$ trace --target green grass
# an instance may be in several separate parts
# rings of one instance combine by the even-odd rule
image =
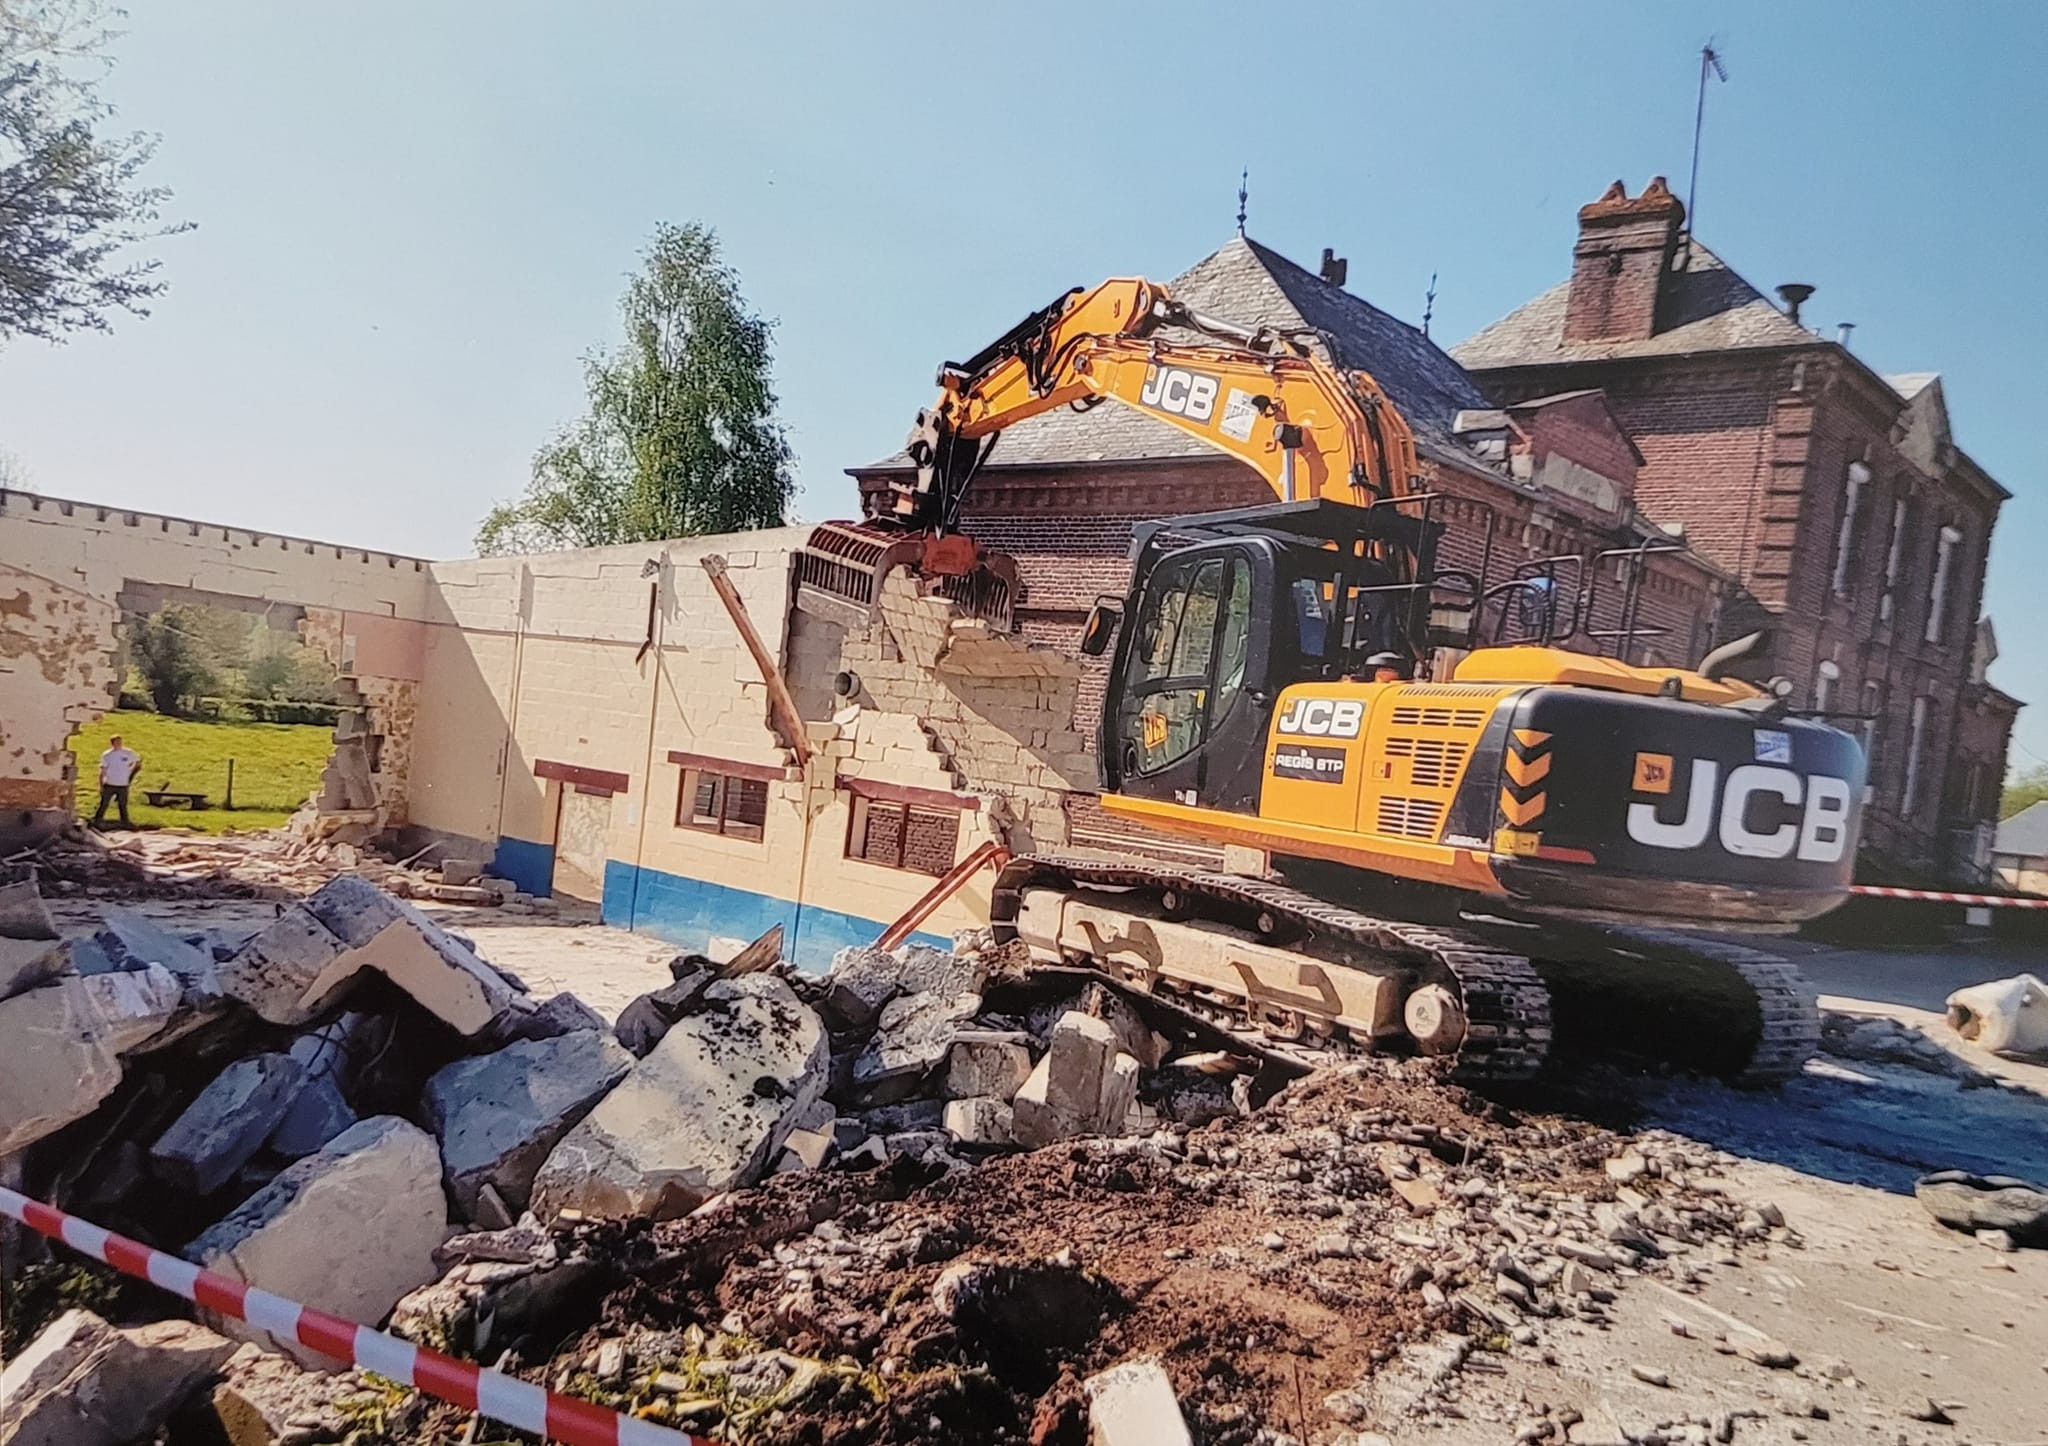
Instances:
[[[89,819],[98,803],[98,759],[115,733],[143,758],[131,792],[131,816],[135,823],[188,828],[208,834],[278,827],[314,792],[333,746],[332,730],[322,726],[180,720],[146,712],[121,710],[82,728],[71,741],[77,760],[77,797],[80,816]],[[141,798],[145,788],[207,793],[209,809],[153,808]],[[234,810],[225,809],[226,762],[235,759]]]

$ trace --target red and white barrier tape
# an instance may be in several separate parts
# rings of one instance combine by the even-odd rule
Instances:
[[[143,1279],[199,1305],[330,1357],[368,1370],[504,1424],[576,1446],[716,1446],[713,1442],[640,1420],[473,1365],[236,1281],[109,1231],[0,1186],[0,1214],[129,1275]]]
[[[2048,898],[2026,897],[1913,889],[1878,886],[1852,886],[1851,893],[1863,896],[1950,903],[1984,907],[2048,908]]]

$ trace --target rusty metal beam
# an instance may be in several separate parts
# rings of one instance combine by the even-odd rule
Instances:
[[[812,752],[801,716],[787,687],[777,662],[755,627],[742,599],[728,575],[728,566],[723,556],[712,554],[704,557],[701,564],[757,666],[769,693],[769,724],[784,747],[794,755],[799,765],[808,763]]]

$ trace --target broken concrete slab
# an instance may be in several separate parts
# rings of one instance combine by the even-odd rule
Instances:
[[[140,912],[131,908],[108,907],[101,911],[102,923],[93,938],[116,969],[133,970],[155,963],[171,970],[183,982],[189,998],[219,995],[220,991],[212,954],[172,934]]]
[[[1149,1357],[1128,1361],[1086,1378],[1082,1389],[1089,1403],[1090,1446],[1190,1446],[1191,1440],[1171,1382],[1157,1358]]]
[[[527,1205],[535,1175],[557,1143],[634,1065],[633,1057],[609,1035],[596,1031],[582,1031],[552,1038],[518,1042],[492,1054],[456,1061],[432,1077],[425,1088],[424,1107],[428,1122],[439,1140],[449,1191],[464,1219],[476,1220],[481,1188],[489,1184],[515,1218]]]
[[[2003,1231],[2017,1244],[2048,1246],[2048,1188],[2015,1177],[1974,1175],[1963,1171],[1943,1171],[1918,1178],[1913,1189],[1916,1198],[1936,1219],[1949,1228],[1968,1232]]]
[[[920,1082],[946,1060],[960,1027],[982,1008],[979,994],[948,995],[933,991],[898,995],[880,1010],[874,1035],[852,1065],[851,1084],[867,1102],[878,1105],[894,1102],[916,1092]]]
[[[52,941],[20,939],[0,936],[0,1001],[64,973],[71,966],[67,954]]]
[[[53,941],[60,936],[36,885],[31,879],[0,885],[0,938]]]
[[[231,958],[215,966],[222,992],[246,1005],[267,1022],[282,1025],[303,1024],[340,996],[340,986],[329,988],[323,998],[313,998],[314,984],[332,969],[348,947],[304,906],[293,906],[243,944]]]
[[[703,993],[718,976],[707,960],[698,967],[678,972],[686,960],[680,959],[671,963],[672,984],[636,997],[625,1006],[614,1029],[615,1039],[637,1059],[643,1059],[651,1052],[677,1020],[689,1013]],[[702,956],[685,956],[694,960]]]
[[[797,1115],[822,1095],[829,1055],[823,1024],[777,974],[759,973],[713,983],[704,991],[699,1012],[676,1023],[656,1047],[555,1147],[534,1183],[533,1208],[544,1220],[569,1207],[599,1216],[669,1218],[685,1213],[716,1194],[758,1181],[772,1163]]]
[[[325,968],[307,990],[307,1003],[324,1003],[353,975],[366,967],[378,970],[425,1008],[464,1036],[475,1037],[506,1011],[519,991],[464,943],[450,936],[416,908],[356,876],[340,875],[306,899],[305,909],[348,948]]]
[[[440,1157],[431,1137],[398,1117],[384,1116],[361,1121],[315,1154],[294,1163],[242,1205],[191,1243],[184,1255],[195,1263],[291,1299],[363,1323],[376,1324],[403,1295],[438,1276],[432,1253],[448,1234]],[[213,1323],[226,1334],[280,1351],[312,1369],[332,1369],[334,1364],[295,1342],[278,1340],[237,1321]]]
[[[362,1022],[362,1015],[349,1012],[319,1030],[300,1036],[289,1052],[305,1072],[305,1081],[266,1143],[271,1150],[291,1161],[314,1153],[358,1121],[358,1116],[342,1092],[340,1079],[348,1057],[348,1042]]]
[[[494,1027],[491,1037],[507,1044],[521,1040],[542,1040],[588,1030],[608,1031],[611,1027],[605,1018],[575,995],[561,991],[543,1002],[535,1003],[525,996],[515,995],[507,1012]]]
[[[284,1118],[306,1075],[303,1066],[288,1054],[267,1052],[234,1062],[213,1079],[156,1142],[150,1153],[153,1174],[169,1188],[191,1195],[211,1195],[225,1185],[253,1157]]]
[[[954,1100],[991,1096],[1008,1102],[1030,1076],[1033,1065],[1028,1036],[1021,1032],[966,1028],[956,1032],[946,1058],[945,1095]]]
[[[188,1321],[166,1321],[129,1330],[117,1329],[92,1312],[74,1309],[64,1313],[0,1370],[0,1441],[10,1446],[118,1446],[149,1437],[182,1402],[220,1369],[237,1347],[231,1341]]]
[[[176,977],[159,966],[138,971],[63,977],[0,1002],[0,1083],[0,1158],[91,1112],[116,1088],[123,1074],[119,1056],[160,1032],[178,1009],[183,992]]]

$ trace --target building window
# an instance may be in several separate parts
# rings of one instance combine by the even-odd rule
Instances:
[[[1867,804],[1874,800],[1879,764],[1879,749],[1882,738],[1883,685],[1879,680],[1868,680],[1863,685],[1861,710],[1864,716],[1861,726],[1863,744],[1866,756],[1866,781],[1863,801]]]
[[[1831,592],[1837,597],[1848,598],[1855,539],[1865,491],[1871,477],[1871,470],[1862,460],[1849,464],[1845,487],[1845,496],[1836,546]]]
[[[1895,586],[1900,568],[1909,515],[1909,503],[1901,496],[1894,502],[1891,536],[1884,569],[1884,590],[1880,600],[1879,617],[1880,622],[1889,622],[1893,616]]]
[[[852,814],[845,856],[889,867],[936,876],[944,875],[957,861],[960,811],[856,796],[852,800]]]
[[[767,806],[768,786],[765,780],[731,775],[688,766],[682,771],[676,821],[680,827],[753,841],[763,839]]]
[[[1914,697],[1911,708],[1904,781],[1901,798],[1901,813],[1909,816],[1917,811],[1921,783],[1925,728],[1929,700],[1924,694]]]
[[[1935,566],[1924,640],[1931,644],[1939,644],[1943,639],[1949,590],[1955,549],[1962,542],[1962,532],[1953,526],[1943,526],[1938,536]]]

